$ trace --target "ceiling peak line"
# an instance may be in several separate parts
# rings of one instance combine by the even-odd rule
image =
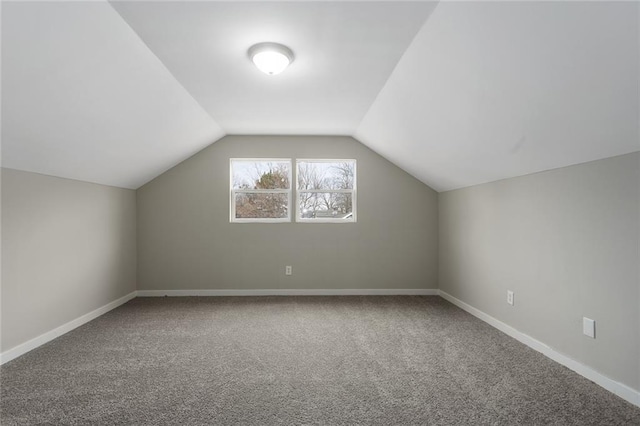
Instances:
[[[119,17],[123,22],[136,36],[149,52],[174,80],[184,91],[202,110],[205,113],[209,116],[215,125],[223,131],[223,133],[217,140],[227,135],[226,131],[200,102],[182,83],[160,58],[156,54],[145,41],[118,11],[113,4],[118,2],[113,0],[106,0],[106,2]]]
[[[372,100],[369,106],[360,119],[356,127],[353,132],[353,137],[358,134],[358,131],[362,123],[376,101],[387,85],[398,68],[398,66],[404,57],[407,52],[415,42],[417,37],[423,29],[428,23],[430,19],[433,15],[441,2],[447,0],[434,0],[429,3],[435,3],[435,5],[428,15],[426,16],[424,21],[421,26],[416,32],[413,37],[402,53],[391,72]],[[383,154],[377,153],[381,156]]]

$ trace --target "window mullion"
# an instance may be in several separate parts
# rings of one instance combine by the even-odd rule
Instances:
[[[287,193],[291,192],[291,189],[251,189],[239,188],[237,189],[233,189],[231,190],[235,193]]]
[[[298,192],[303,193],[350,193],[354,192],[354,189],[298,189]]]

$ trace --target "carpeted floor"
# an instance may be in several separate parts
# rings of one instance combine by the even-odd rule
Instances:
[[[440,425],[513,425],[546,424],[599,425],[640,424],[640,410],[587,380],[512,339],[438,297],[293,297],[139,298],[1,367],[1,424],[122,424],[151,425],[174,424],[227,425],[315,424]]]

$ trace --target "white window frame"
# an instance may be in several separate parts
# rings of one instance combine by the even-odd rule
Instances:
[[[324,158],[320,159],[308,158],[304,159],[296,159],[295,173],[296,193],[295,212],[296,210],[296,222],[305,223],[336,223],[349,224],[357,222],[357,159],[328,159]],[[353,189],[331,190],[326,189],[312,190],[300,189],[298,186],[299,183],[297,178],[298,174],[299,164],[304,162],[329,163],[352,162],[354,163],[354,178]],[[352,194],[352,216],[350,219],[328,218],[302,218],[300,208],[300,192],[311,193],[348,193]]]
[[[230,158],[229,165],[230,210],[230,223],[286,223],[291,222],[291,212],[293,207],[292,203],[293,179],[293,162],[291,158]],[[251,162],[281,162],[289,163],[289,181],[290,185],[289,189],[237,189],[233,188],[233,165],[234,161]],[[236,210],[235,195],[238,193],[265,193],[269,194],[280,193],[284,193],[288,195],[288,206],[286,218],[235,218]]]

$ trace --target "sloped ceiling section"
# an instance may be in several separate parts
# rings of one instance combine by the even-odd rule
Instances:
[[[136,188],[223,136],[221,128],[184,89],[107,2],[5,2],[2,6],[2,119],[3,167],[12,168],[126,188]]]
[[[352,134],[359,140],[438,191],[443,191],[580,163],[640,150],[640,46],[639,31],[640,3],[634,2],[326,2],[322,1],[206,2],[97,1],[93,2],[4,2],[2,17],[2,166],[126,188],[138,187],[226,134]],[[284,74],[270,78],[252,67],[246,53],[249,45],[267,40],[288,44],[297,58]]]
[[[639,4],[635,2],[444,2],[439,4],[404,55],[357,130],[355,137],[438,191],[443,191],[623,154],[640,150],[639,119]]]
[[[183,2],[113,1],[113,6],[191,94],[229,134],[315,134],[352,135],[404,52],[435,6],[436,2],[349,2],[333,1]],[[252,66],[247,54],[250,45],[266,41],[283,43],[293,50],[296,58],[284,74],[268,77]]]

